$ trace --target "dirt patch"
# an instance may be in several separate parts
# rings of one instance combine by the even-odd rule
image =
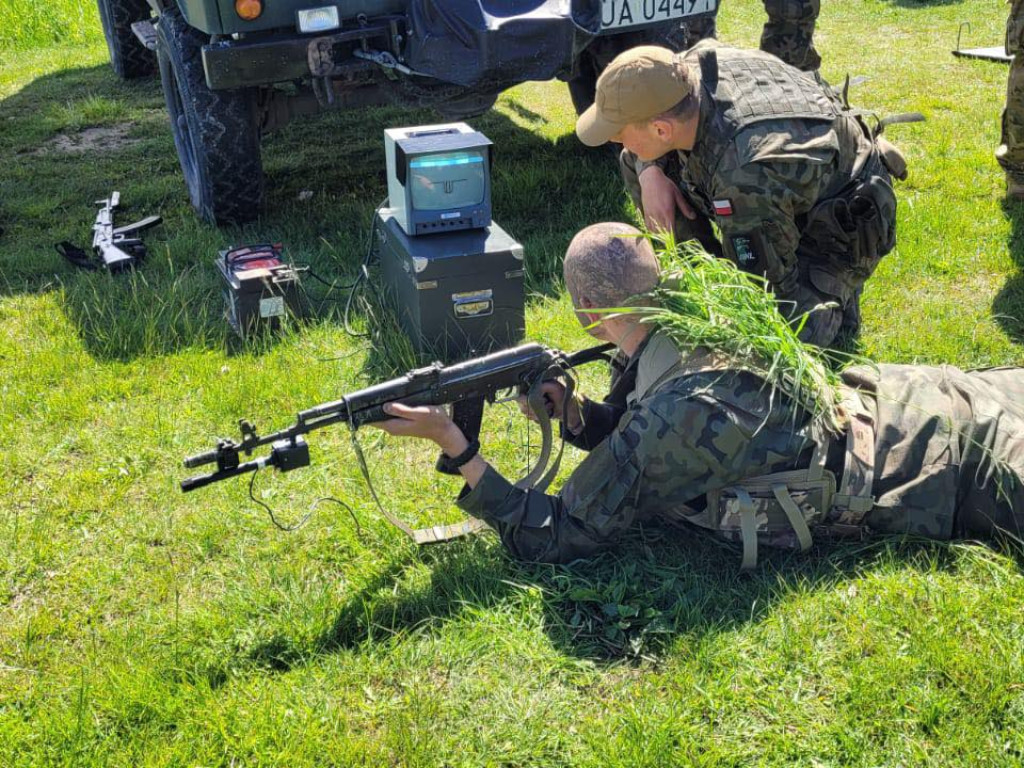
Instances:
[[[101,151],[118,150],[139,143],[139,139],[127,138],[132,126],[131,122],[107,127],[100,127],[88,128],[73,134],[60,134],[49,141],[33,154],[77,154]]]

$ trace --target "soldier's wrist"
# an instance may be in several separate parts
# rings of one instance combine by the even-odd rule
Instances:
[[[646,179],[648,182],[658,176],[665,177],[666,175],[662,167],[656,164],[652,164],[643,168],[638,175],[638,179],[642,185]]]
[[[563,422],[567,430],[574,435],[579,435],[583,427],[583,419],[582,414],[584,406],[584,397],[574,395],[571,400],[566,401],[563,413]]]

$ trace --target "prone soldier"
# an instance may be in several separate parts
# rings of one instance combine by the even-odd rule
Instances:
[[[674,230],[678,242],[696,238],[708,251],[725,255],[747,271],[765,276],[785,311],[797,318],[824,304],[830,309],[810,315],[801,338],[819,346],[830,346],[842,330],[852,334],[859,326],[859,298],[864,281],[895,244],[896,201],[891,177],[905,178],[905,162],[895,147],[867,127],[862,118],[849,110],[826,83],[763,52],[740,50],[707,39],[682,55],[657,46],[640,46],[618,56],[598,79],[596,103],[577,120],[577,135],[591,147],[613,140],[624,144],[619,163],[624,182],[651,230]],[[713,234],[712,221],[719,227],[721,244]]]
[[[564,263],[565,281],[578,317],[594,337],[615,343],[628,357],[627,368],[607,402],[568,397],[556,381],[544,384],[553,414],[561,419],[564,437],[589,452],[556,496],[515,487],[486,462],[441,407],[386,406],[393,419],[378,424],[391,434],[432,439],[458,466],[466,484],[457,504],[492,527],[513,554],[526,560],[567,562],[610,546],[640,521],[685,523],[707,529],[742,544],[744,567],[755,565],[760,544],[807,549],[813,540],[881,533],[921,535],[937,539],[994,536],[1000,529],[1020,537],[1024,528],[1024,369],[965,372],[952,367],[888,365],[852,367],[842,374],[838,391],[821,393],[839,403],[834,420],[825,419],[770,386],[756,361],[731,359],[721,348],[683,347],[669,331],[641,313],[600,313],[598,307],[622,307],[659,283],[659,265],[647,239],[625,224],[598,224],[581,231],[570,244]],[[790,327],[777,330],[789,344],[799,345]],[[691,306],[701,306],[701,296],[692,296]]]

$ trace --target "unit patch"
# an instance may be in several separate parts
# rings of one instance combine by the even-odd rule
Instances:
[[[732,238],[732,244],[736,255],[736,259],[739,266],[744,269],[748,269],[756,263],[758,258],[753,250],[750,236],[736,236]]]

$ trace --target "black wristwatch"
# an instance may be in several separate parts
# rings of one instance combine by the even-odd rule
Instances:
[[[479,440],[473,440],[462,453],[454,457],[450,457],[443,453],[438,459],[436,466],[437,471],[447,474],[459,474],[458,470],[478,454],[480,446]]]

